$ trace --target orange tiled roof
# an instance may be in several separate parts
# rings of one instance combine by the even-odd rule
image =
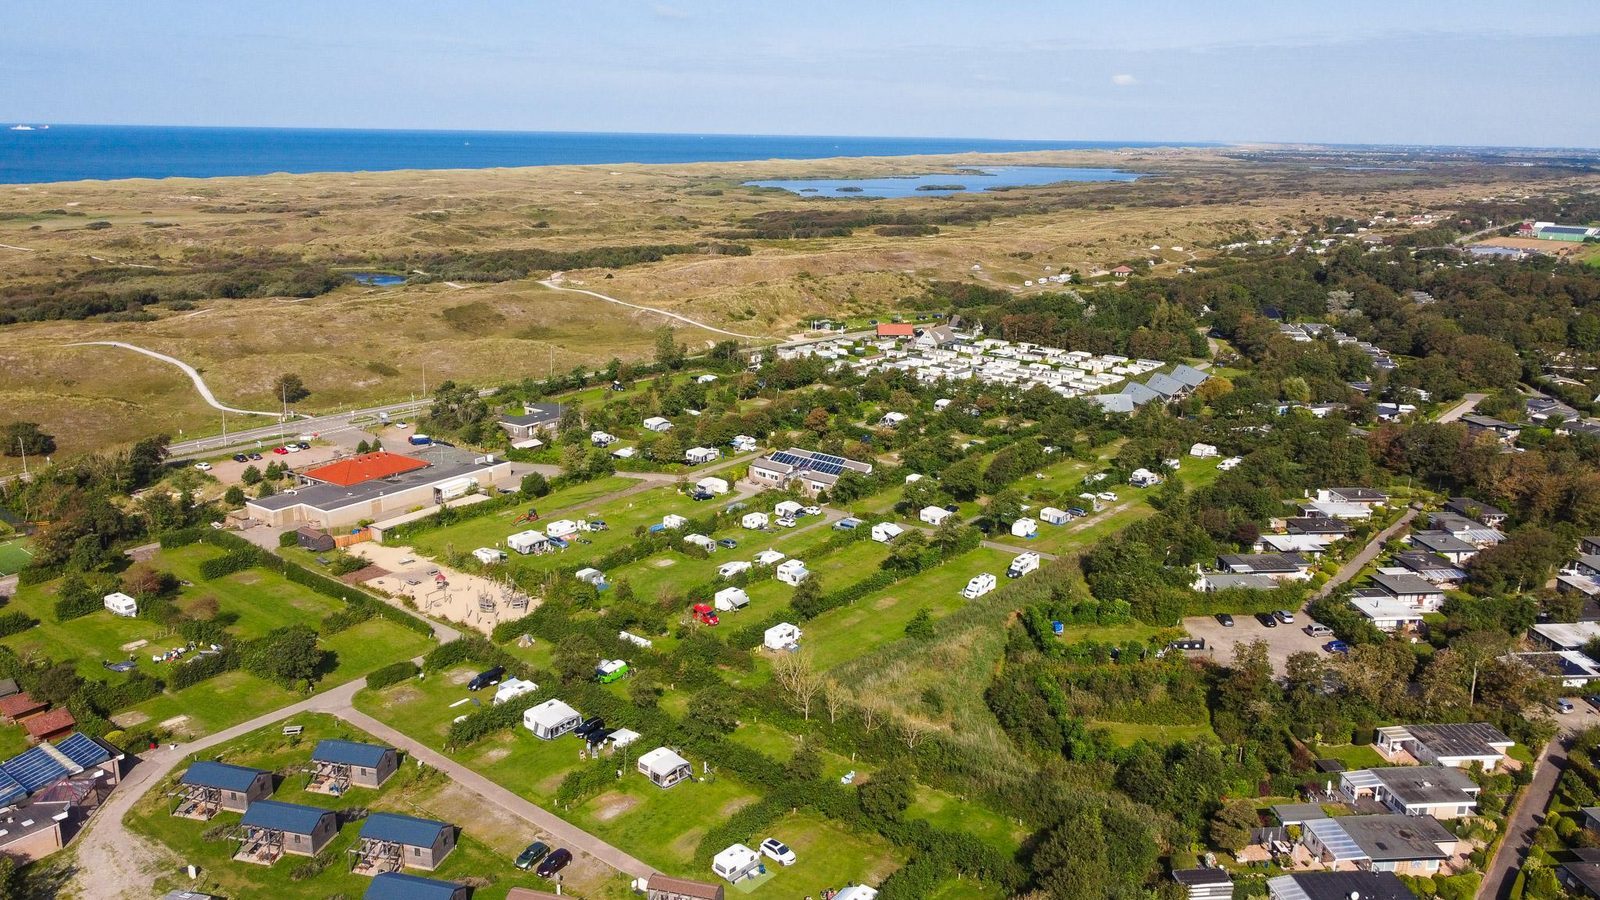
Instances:
[[[914,325],[907,323],[879,323],[876,332],[878,337],[907,337],[914,336]]]
[[[65,708],[56,708],[24,719],[22,723],[30,736],[35,739],[44,739],[75,727],[76,721],[70,711]]]
[[[405,473],[426,467],[428,462],[382,450],[343,459],[305,471],[305,477],[320,482],[346,487],[377,479]]]

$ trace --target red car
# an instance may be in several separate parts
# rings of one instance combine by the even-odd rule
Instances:
[[[272,453],[282,455],[287,455],[289,451],[284,446],[280,446],[273,448]]]

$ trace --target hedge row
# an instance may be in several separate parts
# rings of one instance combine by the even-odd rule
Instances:
[[[221,652],[197,656],[175,666],[170,671],[170,686],[172,690],[177,691],[216,676],[240,668],[239,654],[231,648],[225,648]]]
[[[257,566],[262,560],[262,553],[256,548],[252,547],[247,550],[241,549],[228,550],[220,556],[210,558],[202,561],[198,567],[199,577],[209,580],[215,580]]]
[[[373,690],[377,690],[414,678],[420,671],[419,667],[409,659],[381,667],[368,674],[366,678],[366,687]]]
[[[39,621],[21,611],[12,611],[0,614],[0,637],[16,634],[29,629],[39,624]]]

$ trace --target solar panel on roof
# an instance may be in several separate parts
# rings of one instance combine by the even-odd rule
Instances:
[[[13,778],[30,793],[72,773],[43,747],[35,747],[0,764],[0,769]]]
[[[8,804],[27,796],[28,792],[14,779],[0,770],[0,805]]]
[[[798,457],[786,451],[780,451],[771,457],[773,461],[781,464],[795,466],[803,465],[805,461]]]
[[[826,454],[814,454],[814,457],[818,462],[833,465],[843,465],[846,461],[844,458]]]
[[[86,769],[99,765],[111,759],[113,755],[101,745],[80,732],[75,732],[56,745],[57,750],[78,765]]]
[[[834,475],[840,475],[843,471],[843,466],[830,463],[821,463],[812,467],[816,470],[825,474]]]

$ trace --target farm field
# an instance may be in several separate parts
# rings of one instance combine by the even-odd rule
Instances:
[[[462,815],[475,798],[452,784],[437,771],[405,764],[379,789],[353,788],[338,798],[306,791],[307,776],[300,773],[318,739],[328,736],[375,743],[368,735],[325,715],[302,715],[292,720],[305,730],[298,738],[284,736],[276,725],[248,734],[208,755],[232,764],[258,767],[279,773],[272,799],[332,809],[365,808],[445,821],[460,827],[458,844],[435,873],[418,873],[443,880],[479,879],[475,897],[504,898],[513,886],[544,888],[545,882],[531,873],[519,871],[512,864],[515,854],[536,836],[525,830],[495,833],[490,826],[499,827],[492,815]],[[361,824],[356,821],[343,823],[340,832],[324,852],[333,863],[311,877],[297,878],[292,874],[306,859],[291,855],[269,867],[231,860],[236,841],[206,837],[213,828],[237,823],[240,814],[223,812],[208,822],[171,817],[170,786],[181,772],[181,767],[167,783],[150,792],[136,804],[126,820],[133,830],[163,844],[179,858],[200,865],[203,876],[197,883],[173,874],[158,881],[157,887],[206,890],[223,896],[297,898],[354,897],[365,891],[370,879],[351,872],[349,851],[356,847]],[[565,875],[585,896],[617,898],[608,869],[592,864],[571,866]]]
[[[104,664],[132,659],[143,670],[160,678],[165,667],[182,663],[152,663],[151,655],[183,645],[183,640],[149,619],[117,617],[105,611],[58,623],[53,607],[57,582],[21,587],[9,606],[39,619],[40,625],[0,641],[26,659],[43,657],[75,663],[83,678],[110,684],[125,676],[107,669]],[[265,569],[252,568],[210,581],[199,579],[199,563],[222,552],[205,544],[160,551],[151,563],[157,569],[171,572],[185,583],[174,602],[182,609],[215,600],[219,616],[232,621],[231,631],[243,639],[256,638],[285,625],[302,624],[316,629],[323,617],[343,606]],[[208,733],[295,701],[300,695],[236,670],[178,691],[160,694],[117,714],[116,721],[122,725],[171,723],[172,730],[191,736]],[[330,687],[361,676],[382,665],[423,653],[432,642],[426,637],[387,620],[373,619],[321,639],[318,644],[332,655],[319,687]]]

